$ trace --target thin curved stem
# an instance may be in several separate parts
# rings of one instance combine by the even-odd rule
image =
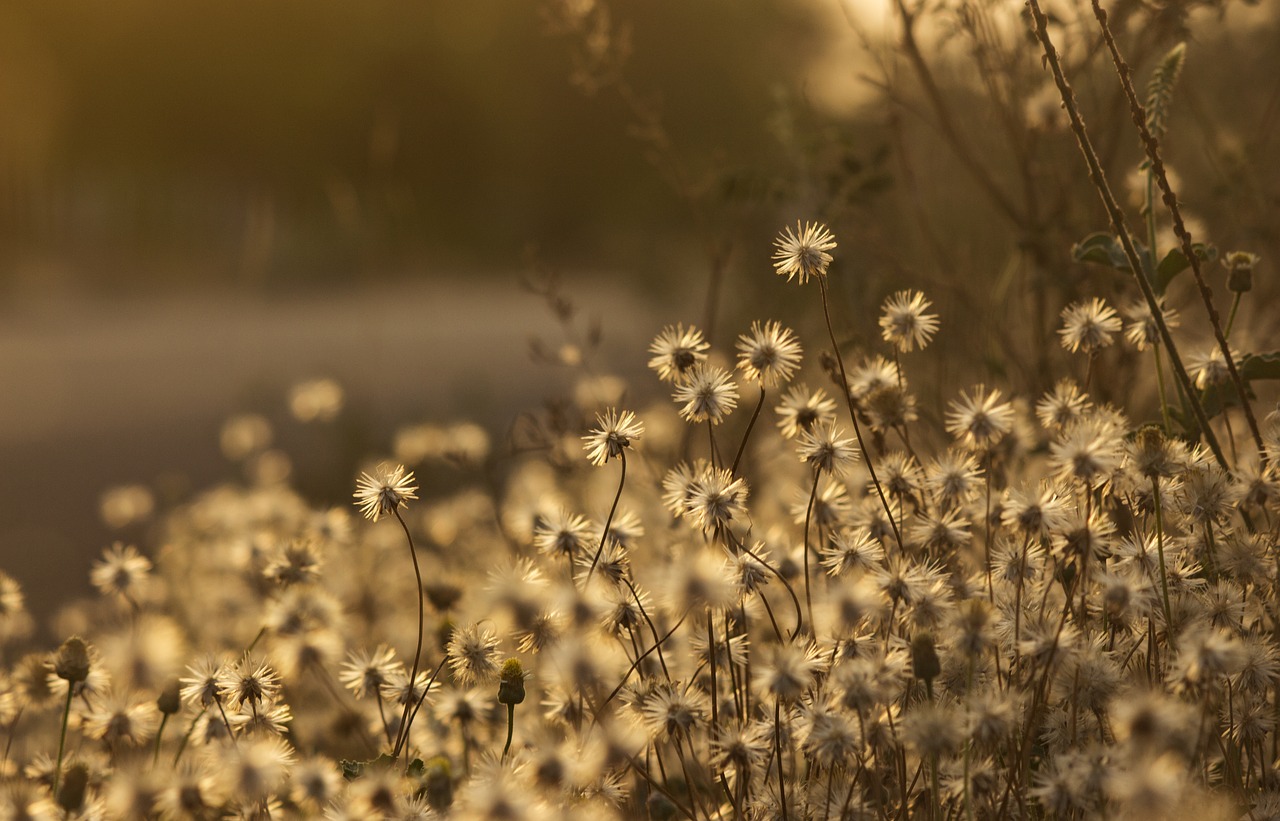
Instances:
[[[809,531],[816,494],[821,474],[821,466],[815,469],[814,478],[805,516],[803,543],[803,563],[805,587],[804,586],[806,609],[811,630],[814,630],[814,620],[811,597],[810,572],[810,562]]]
[[[62,717],[60,739],[56,764],[52,784],[52,794],[56,801],[65,749],[65,744],[69,720],[69,715],[74,694],[74,682],[67,681],[67,696]]]
[[[1089,176],[1103,204],[1133,275],[1151,312],[1180,384],[1185,392],[1206,443],[1220,466],[1227,470],[1228,465],[1197,393],[1183,364],[1167,325],[1160,304],[1135,247],[1124,216],[1106,179],[1099,159],[1079,111],[1072,88],[1067,80],[1048,32],[1048,22],[1038,0],[1028,0],[1034,34],[1042,46],[1046,62],[1052,74],[1070,121],[1072,131],[1089,170]]]
[[[589,583],[607,541],[610,527],[618,506],[625,482],[627,466],[626,453],[624,449],[620,449],[621,473],[617,490],[602,532],[600,543],[594,556],[584,583],[584,587]]]
[[[731,469],[731,473],[737,475],[739,465],[744,454],[749,439],[759,416],[764,405],[766,396],[766,390],[763,384],[761,384],[759,398],[736,454]]]
[[[406,535],[415,573],[418,608],[417,638],[414,659],[408,685],[413,688],[419,667],[422,647],[425,616],[424,609],[424,598],[420,568],[411,534],[398,509],[393,507],[392,511]],[[393,759],[397,759],[408,738],[412,720],[410,703],[406,702],[396,743],[392,753]]]
[[[1101,6],[1099,0],[1091,0],[1091,4],[1128,102],[1133,122],[1138,132],[1150,165],[1172,219],[1174,231],[1181,245],[1181,251],[1189,264],[1218,346],[1223,356],[1231,380],[1239,396],[1242,408],[1262,464],[1266,464],[1268,457],[1246,387],[1237,367],[1222,328],[1220,317],[1213,301],[1212,291],[1204,280],[1199,259],[1194,250],[1191,235],[1185,225],[1175,192],[1171,188],[1160,152],[1158,141],[1147,126],[1147,114],[1133,87],[1130,68],[1120,53],[1109,26],[1107,13]]]
[[[893,518],[892,511],[874,467],[874,461],[870,452],[864,442],[849,386],[845,365],[834,332],[829,310],[827,289],[825,277],[818,276],[824,314],[833,352],[840,372],[841,384],[857,440],[870,474],[874,486],[884,509],[899,549],[903,549],[903,542],[899,528]]]

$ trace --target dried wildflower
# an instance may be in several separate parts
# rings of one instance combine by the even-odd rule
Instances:
[[[949,448],[944,455],[936,458],[926,471],[928,484],[933,490],[935,498],[945,507],[955,507],[966,503],[979,486],[982,470],[974,456]]]
[[[1143,351],[1163,343],[1156,320],[1148,304],[1145,299],[1138,299],[1123,308],[1123,312],[1129,320],[1124,329],[1125,339],[1139,351]],[[1177,327],[1181,324],[1177,310],[1164,306],[1162,299],[1159,306],[1167,328]]]
[[[596,414],[597,427],[583,438],[589,461],[595,466],[604,466],[609,459],[621,456],[625,448],[631,447],[632,442],[644,434],[644,425],[637,420],[634,413],[630,411],[619,412],[615,409],[609,409],[604,415]]]
[[[783,397],[776,410],[780,417],[778,424],[784,438],[790,439],[813,429],[821,423],[833,421],[837,407],[835,401],[827,396],[821,387],[811,392],[805,385],[797,385],[790,389]]]
[[[1073,379],[1061,379],[1055,385],[1054,389],[1043,396],[1035,407],[1036,415],[1042,426],[1051,432],[1056,432],[1079,420],[1091,406],[1088,396],[1082,393]]]
[[[221,683],[226,672],[223,662],[210,654],[186,669],[191,674],[180,679],[182,701],[200,708],[206,708],[222,701],[223,688]]]
[[[403,669],[403,665],[395,659],[395,650],[385,645],[380,645],[372,652],[363,649],[351,651],[345,664],[339,674],[339,681],[353,693],[357,699],[380,695],[383,687],[390,683],[393,674]]]
[[[1113,335],[1121,331],[1122,323],[1115,311],[1104,300],[1095,297],[1086,301],[1074,302],[1062,311],[1063,327],[1059,330],[1063,347],[1072,352],[1082,351],[1087,354],[1092,354],[1113,342]]]
[[[822,426],[816,426],[800,435],[798,442],[798,453],[800,460],[806,462],[814,468],[828,474],[844,472],[858,457],[856,442],[853,438],[843,436],[844,430],[833,422]]]
[[[1083,419],[1074,424],[1057,440],[1050,444],[1051,460],[1062,477],[1079,479],[1090,487],[1095,487],[1107,481],[1113,473],[1119,469],[1122,461],[1122,447],[1121,430],[1102,417],[1092,416]]]
[[[831,576],[855,575],[871,571],[880,567],[884,558],[884,549],[881,543],[873,538],[865,528],[843,528],[832,535],[828,543],[822,550],[821,564]]]
[[[752,686],[764,697],[787,703],[794,702],[813,686],[816,675],[822,667],[822,660],[817,647],[811,645],[804,647],[794,644],[768,646],[759,667],[753,669]]]
[[[992,448],[1012,430],[1014,415],[1012,405],[1003,401],[999,389],[988,390],[982,385],[978,385],[969,393],[962,393],[959,401],[951,401],[947,416],[947,430],[966,447],[980,451]]]
[[[1230,379],[1230,372],[1220,346],[1211,344],[1197,351],[1193,351],[1186,356],[1186,367],[1189,374],[1194,380],[1196,387],[1202,390],[1227,383]],[[1238,364],[1241,357],[1240,353],[1234,349],[1230,349],[1232,360]]]
[[[872,390],[860,398],[866,415],[873,429],[880,432],[895,428],[903,428],[918,419],[916,397],[897,385],[883,385]]]
[[[690,516],[696,525],[705,531],[718,531],[728,527],[729,523],[745,513],[748,487],[745,481],[727,469],[718,469],[707,466],[692,484],[684,513]]]
[[[772,387],[789,380],[800,364],[802,352],[801,346],[793,331],[776,321],[764,323],[754,321],[749,334],[740,335],[736,346],[739,352],[737,366],[742,371],[745,378],[766,387]]]
[[[905,743],[922,757],[943,756],[952,753],[959,747],[963,734],[963,717],[957,714],[954,708],[937,704],[925,703],[916,706],[903,716],[901,730]]]
[[[585,549],[591,536],[591,526],[589,520],[582,516],[561,508],[550,518],[536,525],[533,544],[541,552],[548,555],[565,556],[572,558]]]
[[[896,293],[885,301],[879,321],[883,338],[901,352],[910,352],[917,347],[923,350],[937,331],[939,324],[937,315],[924,313],[932,306],[920,291],[904,290]]]
[[[794,233],[789,226],[774,240],[774,266],[778,275],[786,276],[789,283],[794,278],[798,280],[798,284],[803,285],[811,278],[825,276],[833,258],[828,252],[836,247],[836,241],[826,226],[816,223],[806,223],[802,226],[798,221]]]
[[[842,764],[855,756],[862,747],[859,728],[850,715],[839,708],[838,704],[823,701],[815,703],[806,709],[801,710],[798,731],[801,747],[815,762],[826,768]]]
[[[1148,480],[1169,478],[1179,470],[1181,461],[1178,457],[1175,443],[1153,424],[1141,428],[1125,445],[1125,452],[1132,469]]]
[[[238,708],[246,704],[255,709],[273,701],[279,693],[280,685],[279,675],[270,665],[246,653],[234,666],[224,668],[219,679],[219,690],[225,694],[231,706]]]
[[[335,762],[323,756],[315,755],[300,761],[291,768],[290,779],[290,795],[293,802],[313,810],[325,807],[339,795],[343,787],[342,774]]]
[[[95,587],[105,595],[113,595],[127,601],[138,603],[145,598],[150,581],[151,562],[133,546],[117,542],[103,552],[102,560],[95,564],[91,572],[91,580]]]
[[[319,544],[311,539],[299,538],[281,547],[273,554],[263,570],[263,578],[284,586],[299,584],[312,583],[319,579],[324,559],[323,553]]]
[[[377,467],[373,475],[362,473],[354,495],[356,503],[365,517],[376,522],[384,513],[395,512],[398,508],[407,506],[407,501],[417,499],[417,487],[414,483],[414,473],[405,469],[403,465],[390,466],[384,463]]]
[[[732,725],[721,732],[714,735],[711,742],[711,764],[719,769],[732,769],[744,777],[752,772],[753,768],[764,764],[772,751],[772,736],[774,729],[771,723],[760,721],[754,721],[739,725]]]
[[[731,374],[722,368],[700,364],[693,367],[685,380],[678,384],[672,399],[682,406],[679,411],[682,418],[691,423],[710,422],[717,425],[736,407],[739,394]]]
[[[687,737],[695,727],[705,722],[709,709],[709,699],[701,691],[676,683],[660,686],[644,703],[641,713],[645,726],[653,737],[669,737],[678,738]]]
[[[970,522],[962,511],[954,508],[939,512],[922,512],[913,519],[908,534],[911,541],[934,555],[944,555],[967,545],[971,539]]]
[[[899,387],[904,383],[901,372],[896,363],[877,354],[858,363],[849,372],[849,389],[852,396],[859,401],[865,400],[870,394],[881,389]]]
[[[1011,527],[1028,536],[1046,536],[1062,528],[1067,511],[1067,503],[1050,484],[1042,484],[1037,491],[1027,487],[1013,487],[1008,490],[1002,512],[1002,522],[1005,527]]]
[[[497,654],[500,640],[492,628],[478,624],[473,624],[468,627],[455,630],[448,644],[449,663],[456,679],[463,684],[488,681],[498,673]]]
[[[650,345],[649,352],[653,355],[648,364],[650,368],[655,370],[662,381],[672,383],[678,383],[684,380],[691,370],[698,364],[706,361],[706,352],[710,347],[700,330],[692,326],[687,329],[681,324],[666,326]]]

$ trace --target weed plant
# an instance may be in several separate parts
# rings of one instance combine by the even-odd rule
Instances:
[[[1092,19],[1144,152],[1142,219],[1131,225],[1106,174],[1038,0],[1023,21],[1048,74],[1108,229],[1044,252],[1125,275],[1123,301],[1092,295],[1065,302],[1044,337],[1072,358],[1074,374],[1033,395],[990,378],[936,404],[915,389],[928,358],[965,358],[965,349],[937,350],[951,323],[918,288],[895,288],[876,316],[842,315],[830,285],[859,273],[859,258],[825,223],[801,220],[775,234],[772,255],[747,264],[773,289],[801,289],[809,308],[805,337],[767,314],[720,347],[698,326],[671,323],[632,349],[653,373],[635,385],[604,375],[581,347],[559,358],[577,374],[573,395],[523,415],[496,445],[474,424],[407,426],[353,484],[353,507],[317,508],[292,489],[261,418],[229,421],[222,444],[248,476],[157,512],[144,489],[119,489],[103,505],[113,525],[151,518],[149,544],[111,546],[91,570],[98,598],[65,606],[55,626],[67,639],[55,650],[30,646],[31,623],[18,582],[0,574],[0,818],[898,819],[1280,817],[1280,477],[1280,413],[1253,410],[1263,381],[1280,376],[1280,353],[1238,349],[1236,321],[1262,261],[1247,250],[1221,254],[1189,233],[1160,150],[1186,47],[1165,51],[1140,92],[1097,0]],[[1099,395],[1126,396],[1121,349],[1158,385],[1159,409],[1150,422]],[[298,420],[322,425],[340,412],[342,390],[326,380],[300,385],[289,399]],[[570,299],[546,282],[539,286],[568,340],[585,339]],[[714,319],[723,250],[713,242],[708,318]],[[1206,353],[1187,352],[1192,312],[1213,341]],[[876,344],[849,345],[851,328],[876,327]],[[1225,321],[1214,303],[1222,284],[1232,301]],[[908,34],[916,13],[898,4]],[[654,123],[648,148],[666,145]],[[1165,305],[1180,288],[1183,312]]]

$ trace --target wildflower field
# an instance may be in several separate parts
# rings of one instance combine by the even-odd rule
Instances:
[[[90,579],[93,596],[34,604],[8,550],[0,559],[0,821],[11,819],[866,819],[1280,819],[1280,358],[1273,265],[1280,253],[1279,16],[1274,2],[894,1],[870,16],[853,0],[815,15],[859,52],[860,113],[835,117],[795,89],[776,90],[778,157],[758,170],[686,150],[657,90],[639,87],[633,62],[658,44],[632,33],[627,2],[560,0],[539,5],[545,48],[560,49],[585,100],[618,116],[634,152],[682,215],[679,299],[636,296],[626,322],[591,308],[593,277],[562,275],[547,256],[529,256],[522,286],[545,331],[526,349],[498,353],[546,373],[547,394],[511,397],[508,423],[409,418],[355,438],[380,443],[339,476],[303,477],[260,409],[246,408],[223,423],[219,444],[235,478],[176,494],[138,483],[108,488],[97,502],[34,486],[25,495],[50,509],[95,506],[118,539],[58,572]],[[340,439],[354,394],[336,379],[300,377],[277,396],[290,425]],[[385,367],[389,379],[419,379],[408,351]],[[652,317],[644,337],[618,338],[619,329]],[[301,488],[339,486],[341,503]]]

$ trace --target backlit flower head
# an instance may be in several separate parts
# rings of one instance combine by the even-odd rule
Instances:
[[[962,393],[960,401],[952,401],[947,416],[946,429],[965,446],[975,450],[984,450],[992,447],[1011,431],[1014,419],[1013,405],[1003,401],[999,389],[987,390],[985,386],[979,385],[969,393]]]
[[[1125,339],[1139,351],[1144,351],[1151,347],[1162,343],[1156,320],[1147,302],[1143,299],[1138,299],[1121,309],[1129,321],[1124,328]],[[1174,309],[1164,306],[1161,301],[1161,310],[1166,326],[1172,328],[1180,325],[1178,312]]]
[[[836,247],[836,241],[826,226],[818,223],[806,223],[802,226],[798,221],[795,232],[788,226],[775,240],[774,266],[778,275],[786,276],[788,281],[796,278],[802,286],[812,277],[825,276],[832,257],[828,252]]]
[[[924,313],[932,306],[920,291],[904,290],[896,293],[885,301],[879,321],[883,339],[901,352],[909,352],[917,348],[924,349],[939,327],[937,315]]]
[[[737,343],[739,368],[747,379],[767,387],[771,387],[789,380],[800,364],[802,352],[801,345],[793,332],[776,321],[764,323],[757,321],[752,323],[750,333],[740,336]]]
[[[844,430],[832,422],[814,428],[801,434],[798,439],[798,452],[799,458],[815,468],[829,474],[843,471],[857,459],[858,451],[855,439],[844,436]]]
[[[717,425],[736,407],[739,393],[730,373],[722,368],[701,364],[694,367],[685,381],[679,384],[673,396],[674,400],[682,406],[678,413],[687,421],[697,423],[708,421]]]
[[[804,385],[794,386],[785,394],[776,411],[780,417],[778,425],[784,438],[793,438],[800,434],[811,430],[821,422],[833,420],[837,407],[835,401],[826,395],[822,388],[811,391]]]
[[[707,358],[706,352],[710,347],[700,330],[692,326],[686,329],[681,323],[673,326],[665,326],[648,348],[652,357],[647,365],[656,371],[661,381],[675,383],[682,381],[693,367]]]
[[[583,437],[585,449],[592,464],[598,466],[604,466],[609,459],[621,456],[624,449],[630,447],[633,440],[640,438],[644,432],[644,426],[630,410],[619,413],[616,409],[609,409],[604,415],[596,414],[597,426],[588,435]]]
[[[407,501],[417,499],[417,487],[414,483],[414,473],[406,470],[403,465],[391,466],[383,462],[375,469],[374,474],[362,473],[354,493],[355,503],[366,518],[376,522],[383,514],[394,511],[401,507],[407,506]]]
[[[1077,302],[1068,306],[1062,311],[1063,327],[1059,330],[1063,347],[1072,352],[1082,351],[1089,355],[1112,343],[1114,334],[1121,330],[1122,323],[1115,311],[1104,300],[1095,297],[1089,300]]]

